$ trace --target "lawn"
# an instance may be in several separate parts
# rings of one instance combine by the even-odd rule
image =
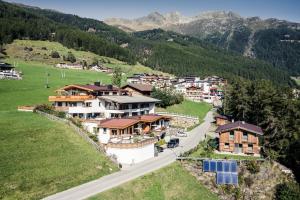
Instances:
[[[18,60],[18,69],[24,73],[23,80],[0,80],[0,161],[0,199],[39,199],[46,196],[103,176],[117,170],[116,166],[108,160],[105,156],[94,149],[85,141],[68,127],[58,122],[51,121],[37,114],[20,112],[16,111],[18,105],[29,105],[42,103],[46,103],[49,95],[54,94],[54,90],[67,84],[76,83],[90,83],[94,81],[99,80],[106,83],[110,82],[110,77],[105,74],[101,73],[85,71],[65,70],[66,78],[61,78],[61,70],[48,65],[32,62],[25,62]],[[49,80],[50,88],[45,89],[45,78],[46,73],[50,73]]]
[[[165,112],[179,113],[181,114],[188,115],[192,116],[199,117],[200,122],[201,122],[207,113],[212,107],[210,104],[203,102],[195,102],[187,100],[184,100],[181,104],[177,104],[170,106],[166,108],[156,108],[156,111]]]
[[[212,193],[207,189],[194,177],[187,171],[178,163],[174,163],[166,167],[139,178],[107,191],[99,194],[96,196],[89,199],[92,200],[134,200],[167,200],[171,199],[200,200],[213,200],[218,199],[216,195]]]

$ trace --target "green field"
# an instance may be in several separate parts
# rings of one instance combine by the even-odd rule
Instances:
[[[295,81],[300,87],[300,78],[292,77],[291,77],[294,81],[295,79]]]
[[[121,67],[122,71],[126,73],[127,76],[131,75],[134,73],[147,73],[166,74],[159,71],[152,70],[151,68],[142,65],[138,63],[135,65],[129,65],[123,62],[116,59],[97,55],[91,52],[82,51],[78,51],[73,49],[70,49],[57,42],[42,41],[26,40],[15,40],[12,44],[6,45],[6,50],[7,54],[14,58],[29,61],[33,61],[50,65],[54,65],[61,62],[65,62],[62,57],[68,53],[68,52],[72,52],[76,58],[78,62],[85,60],[90,65],[96,57],[97,60],[103,61],[105,66],[111,67],[113,68],[117,67]],[[60,58],[51,58],[51,51],[56,51],[60,54]],[[32,51],[24,50],[25,47],[30,47],[33,49]]]
[[[94,197],[90,198],[90,200],[154,200],[184,199],[185,200],[214,200],[218,199],[216,195],[212,193],[207,189],[190,174],[178,163],[175,163],[137,179],[102,193],[101,193]]]
[[[106,83],[110,82],[110,77],[105,74],[101,73],[85,71],[65,70],[66,78],[61,78],[61,70],[50,66],[33,62],[24,62],[19,60],[18,69],[24,73],[23,80],[0,80],[0,155],[0,199],[38,199],[54,193],[105,175],[117,170],[116,166],[109,161],[104,155],[99,153],[67,126],[58,122],[51,121],[37,114],[31,113],[25,113],[16,111],[18,105],[30,105],[42,103],[46,103],[49,95],[54,94],[54,90],[67,84],[76,83],[90,83],[94,81],[99,80]],[[50,73],[49,80],[50,89],[45,88],[46,73]]]
[[[187,100],[185,100],[180,104],[178,104],[170,106],[166,108],[156,108],[156,111],[167,112],[177,113],[199,117],[200,122],[204,118],[207,113],[212,107],[210,104],[202,102],[195,102]]]

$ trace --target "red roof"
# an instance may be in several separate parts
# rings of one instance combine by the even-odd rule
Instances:
[[[217,115],[213,118],[217,119],[215,118],[225,119],[223,120],[228,120],[230,119],[226,116],[222,115]]]
[[[139,123],[139,121],[138,119],[128,118],[121,118],[123,119],[118,118],[114,118],[114,119],[101,120],[100,123],[100,127],[105,128],[111,128],[120,129],[124,129],[135,124]]]
[[[216,131],[218,133],[226,132],[229,131],[237,129],[241,129],[249,132],[254,133],[261,135],[263,135],[263,133],[262,129],[258,126],[251,124],[246,123],[241,121],[236,121],[236,122],[223,125],[219,126]]]
[[[135,116],[132,118],[138,119],[143,122],[152,122],[156,121],[160,119],[169,119],[171,118],[166,116],[154,114],[148,114],[150,115]]]
[[[100,91],[126,91],[114,86],[104,85],[97,86],[95,85],[82,85],[74,84],[72,85],[68,85],[58,90],[66,90],[72,88],[78,88],[82,90],[85,90],[93,92]]]

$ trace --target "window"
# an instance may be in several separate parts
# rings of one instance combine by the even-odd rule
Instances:
[[[252,153],[253,151],[253,144],[248,144],[248,152]]]
[[[230,135],[229,139],[232,140],[234,139],[234,131],[230,131]]]
[[[63,106],[62,105],[62,102],[58,102],[57,105],[59,107]]]
[[[86,105],[84,106],[88,107],[92,107],[92,103],[90,102],[88,102],[84,104]]]
[[[107,128],[103,128],[103,133],[106,134],[107,132]]]
[[[243,141],[248,141],[248,133],[247,132],[243,132],[243,139],[242,137]]]
[[[229,147],[229,143],[225,143],[224,146],[224,148],[228,149]]]
[[[112,130],[111,133],[112,131],[112,135],[117,135],[117,130]]]

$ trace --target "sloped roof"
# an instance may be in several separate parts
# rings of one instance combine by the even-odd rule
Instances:
[[[151,103],[160,102],[160,100],[153,98],[145,96],[139,95],[135,96],[102,96],[98,98],[103,99],[109,101],[120,103]]]
[[[236,121],[236,122],[223,125],[219,126],[216,131],[218,133],[226,132],[229,131],[237,129],[241,129],[249,132],[254,133],[261,135],[263,135],[263,133],[262,129],[258,126],[251,124],[240,121]]]
[[[140,121],[140,120],[132,118],[115,118],[113,119],[101,120],[99,126],[103,128],[107,128],[124,129],[135,124],[139,123]]]
[[[128,84],[122,87],[123,89],[127,87],[130,87],[143,92],[151,92],[153,87],[152,85],[144,84],[135,84],[132,83]]]
[[[105,85],[100,85],[100,86],[85,84],[87,85],[71,84],[73,85],[68,85],[64,87],[59,89],[60,91],[62,90],[66,90],[72,88],[76,88],[84,90],[93,92],[100,91],[119,91],[120,89],[118,87]]]

